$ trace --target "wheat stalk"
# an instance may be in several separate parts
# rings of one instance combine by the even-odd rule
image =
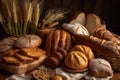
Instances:
[[[42,22],[42,29],[44,29],[47,24],[50,24],[54,22],[55,21],[65,18],[65,15],[63,15],[67,13],[67,12],[63,10],[59,9],[58,10],[56,9],[52,9],[47,11],[45,16]]]

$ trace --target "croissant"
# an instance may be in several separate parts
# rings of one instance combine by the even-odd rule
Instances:
[[[77,43],[81,44],[81,43],[92,48],[93,50],[102,54],[107,57],[107,56],[111,56],[109,55],[114,56],[118,56],[119,54],[118,46],[112,42],[104,39],[101,39],[97,37],[86,35],[80,34],[78,35],[74,35],[74,38]]]

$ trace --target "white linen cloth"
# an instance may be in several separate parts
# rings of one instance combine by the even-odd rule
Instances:
[[[64,71],[64,69],[63,71],[61,67],[56,68],[55,70],[57,74],[65,76],[67,79],[68,80],[79,80],[84,77],[86,80],[110,80],[108,79],[112,78],[113,75],[110,76],[105,78],[96,78],[90,75],[89,72],[90,71],[88,71],[81,73],[70,73]],[[7,78],[6,80],[30,80],[33,78],[31,76],[23,74],[19,75],[17,74],[13,74],[13,75]],[[42,65],[41,67],[38,67],[38,69],[42,69],[46,68]]]

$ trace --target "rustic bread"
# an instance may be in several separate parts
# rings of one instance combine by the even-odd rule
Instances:
[[[65,61],[65,66],[70,69],[75,70],[81,70],[85,69],[88,65],[88,60],[86,56],[85,57],[85,53],[84,55],[81,51],[72,51],[66,56]]]
[[[22,48],[21,51],[24,55],[34,58],[38,59],[40,56],[46,53],[46,51],[39,48],[36,48],[32,47],[34,48],[31,47],[29,48]]]
[[[89,65],[90,65],[90,71],[91,75],[93,75],[95,77],[106,77],[114,75],[113,74],[112,68],[109,62],[103,59],[98,58],[91,60],[91,61]]]
[[[100,18],[94,14],[88,14],[86,19],[86,23],[85,26],[90,34],[93,35],[93,33],[94,33],[96,28],[101,24]]]
[[[72,24],[75,23],[79,23],[84,26],[85,26],[86,18],[85,17],[85,13],[83,12],[79,12],[75,13],[71,19],[72,20],[68,23]]]
[[[90,61],[93,59],[94,59],[94,54],[91,48],[87,46],[83,45],[75,45],[75,47],[74,45],[70,51],[80,51],[87,56],[89,62]]]
[[[38,35],[30,34],[32,35],[28,34],[30,35],[25,35],[20,37],[16,40],[15,45],[17,48],[21,48],[32,47],[38,47],[42,44],[42,40]]]
[[[0,52],[2,52],[12,49],[14,47],[15,41],[19,38],[12,36],[5,38],[1,40],[0,41]]]
[[[63,49],[67,51],[71,48],[72,42],[70,33],[66,32],[68,31],[62,30],[57,30],[50,32],[50,34],[48,34],[46,38],[45,49],[47,53],[48,57],[49,56],[53,53],[57,51],[58,47]]]
[[[87,46],[91,47],[91,49],[101,54],[106,57],[107,57],[110,56],[108,57],[113,56],[111,57],[115,56],[119,56],[120,55],[118,47],[119,46],[110,41],[106,41],[105,39],[101,39],[97,37],[91,36],[80,34],[78,35],[74,35],[74,37],[75,41],[79,44],[81,44],[81,43]]]

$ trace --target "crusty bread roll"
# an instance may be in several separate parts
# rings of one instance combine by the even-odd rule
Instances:
[[[93,59],[94,59],[94,54],[91,48],[87,46],[83,45],[77,45],[73,46],[73,48],[69,51],[80,51],[87,56],[87,57],[89,61]]]
[[[60,61],[55,57],[48,57],[45,61],[45,66],[51,68],[55,68],[59,66],[60,65]]]
[[[79,23],[83,25],[84,27],[85,25],[85,20],[86,22],[85,13],[83,12],[78,12],[74,14],[70,22],[68,23],[72,24],[75,23]]]
[[[90,65],[90,71],[91,75],[93,75],[95,77],[105,77],[112,76],[113,72],[111,66],[109,62],[103,59],[98,58],[91,60],[91,61],[89,65]]]
[[[86,56],[85,57],[85,53],[84,55],[81,51],[71,51],[68,55],[67,57],[66,55],[65,62],[65,66],[70,69],[78,70],[82,70],[86,68],[88,65],[88,60]]]
[[[101,24],[100,18],[96,15],[94,14],[88,14],[87,17],[85,26],[90,34],[93,35],[93,34],[95,31],[95,30],[97,27],[98,26]]]

